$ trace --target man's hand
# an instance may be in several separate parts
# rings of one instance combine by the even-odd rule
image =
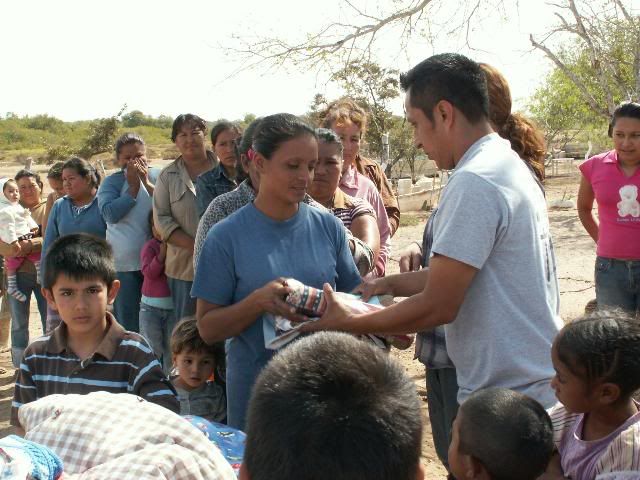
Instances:
[[[367,302],[372,296],[381,295],[389,295],[393,296],[393,291],[389,281],[388,282],[388,277],[382,277],[369,280],[366,280],[353,290],[353,293],[361,294],[362,301]]]
[[[406,247],[400,254],[399,267],[401,273],[420,270],[422,262],[423,257],[423,253],[421,248],[415,241]]]
[[[343,331],[341,330],[349,331],[346,327],[353,315],[340,301],[336,296],[331,286],[326,282],[323,287],[323,291],[327,304],[325,312],[319,320],[305,324],[301,328],[301,332],[309,332],[322,330]]]

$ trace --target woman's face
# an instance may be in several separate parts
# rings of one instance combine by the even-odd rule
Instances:
[[[338,186],[342,171],[342,166],[343,162],[338,145],[321,141],[318,144],[318,161],[315,168],[313,180],[310,187],[309,192],[312,197],[317,200],[323,202],[332,198]]]
[[[283,203],[298,203],[302,201],[313,179],[314,170],[318,157],[318,142],[312,135],[303,135],[282,143],[272,155],[270,160],[258,155],[256,161],[260,178],[260,191],[267,190]]]
[[[64,191],[70,198],[75,199],[82,198],[87,195],[91,195],[92,189],[90,179],[82,177],[74,168],[67,168],[63,170],[62,176]]]
[[[54,178],[47,178],[50,187],[58,199],[65,195],[65,193],[62,179]]]
[[[235,144],[240,135],[236,131],[228,129],[223,131],[217,136],[215,144],[213,146],[216,156],[222,164],[224,166],[228,168],[235,168],[236,163]]]
[[[21,203],[27,208],[31,208],[35,206],[40,202],[41,198],[41,189],[34,177],[21,177],[17,182],[21,199]]]
[[[612,133],[614,147],[618,155],[620,162],[626,165],[640,165],[640,119],[625,117],[621,117],[616,120]]]
[[[175,140],[175,144],[184,159],[188,161],[192,159],[201,157],[206,155],[204,132],[200,129],[192,124],[184,124],[180,129]]]
[[[122,147],[118,155],[117,162],[120,168],[126,167],[131,161],[138,160],[142,161],[145,164],[147,164],[146,153],[145,145],[138,143],[133,143],[131,144],[127,144]]]
[[[331,125],[331,129],[337,133],[341,140],[344,148],[343,154],[344,164],[344,169],[349,168],[354,163],[355,159],[359,152],[361,140],[361,129],[355,124],[351,122],[346,122],[339,125],[335,122]]]

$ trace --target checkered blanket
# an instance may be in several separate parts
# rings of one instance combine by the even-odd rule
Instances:
[[[26,432],[25,438],[48,447],[64,461],[64,480],[81,480],[112,478],[137,480],[158,479],[187,480],[235,480],[234,472],[219,450],[196,428],[179,416],[162,407],[130,394],[113,394],[105,392],[96,392],[86,395],[51,395],[21,406],[18,413],[20,422]]]

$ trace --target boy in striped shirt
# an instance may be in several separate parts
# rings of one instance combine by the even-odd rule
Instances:
[[[107,309],[107,304],[112,304],[119,290],[111,248],[105,240],[86,234],[72,234],[60,238],[51,247],[45,258],[45,275],[43,281],[43,292],[50,306],[59,312],[62,323],[50,333],[33,341],[26,349],[18,372],[12,405],[11,424],[20,428],[17,411],[21,405],[52,394],[85,394],[96,391],[106,391],[114,393],[132,393],[176,412],[180,410],[175,390],[163,372],[147,341],[137,333],[125,331]]]

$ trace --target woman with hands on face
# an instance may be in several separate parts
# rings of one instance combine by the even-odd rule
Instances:
[[[126,330],[139,332],[139,313],[143,276],[141,272],[140,255],[142,247],[151,236],[148,220],[152,207],[152,198],[155,180],[158,174],[158,170],[149,168],[147,160],[144,140],[136,133],[125,133],[116,142],[115,147],[116,163],[120,169],[105,179],[98,192],[99,209],[107,224],[106,240],[113,246],[117,277],[121,284],[121,289],[114,303],[114,309],[116,317]]]
[[[350,291],[360,283],[360,276],[351,255],[346,232],[341,222],[329,212],[310,207],[303,201],[313,177],[318,155],[318,142],[315,130],[291,114],[278,114],[265,117],[255,131],[249,156],[255,164],[260,178],[260,186],[254,201],[213,226],[209,232],[199,257],[192,293],[197,299],[197,316],[200,335],[208,344],[227,339],[227,389],[229,425],[240,429],[244,427],[249,396],[257,375],[273,355],[273,351],[266,348],[264,341],[275,333],[273,323],[267,314],[283,316],[295,321],[305,320],[284,303],[284,298],[290,291],[283,278],[294,278],[307,285],[319,288],[326,283],[341,291]]]

